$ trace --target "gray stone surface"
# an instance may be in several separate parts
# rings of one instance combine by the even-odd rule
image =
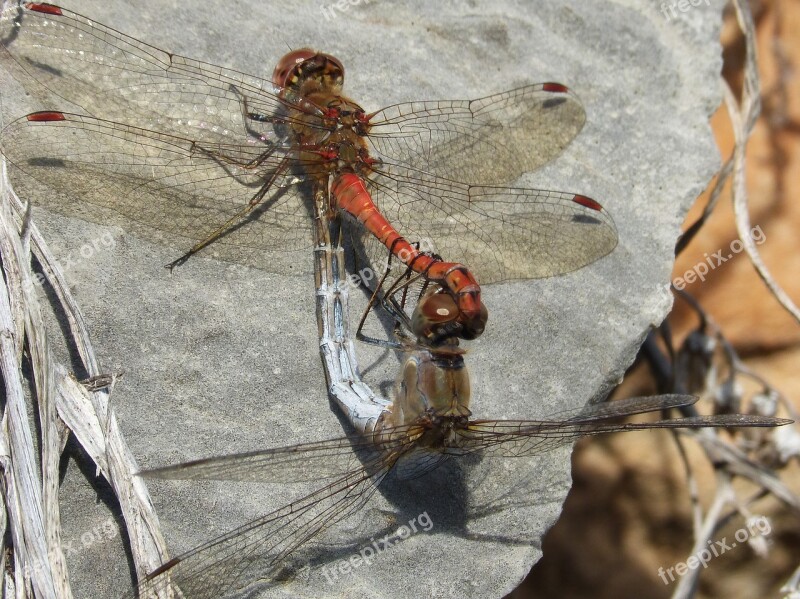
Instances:
[[[719,161],[706,119],[719,101],[718,1],[667,20],[652,1],[548,0],[540,2],[362,2],[326,19],[318,2],[187,2],[152,0],[144,4],[110,0],[63,1],[64,5],[153,44],[178,53],[267,76],[287,47],[313,46],[341,58],[347,69],[346,91],[367,109],[407,100],[478,97],[528,83],[552,80],[567,84],[583,99],[588,121],[582,133],[557,162],[525,177],[519,184],[586,193],[605,205],[617,222],[621,244],[612,255],[582,271],[556,279],[493,285],[484,290],[492,320],[483,338],[471,345],[474,415],[485,418],[535,418],[586,403],[619,380],[650,325],[660,322],[670,305],[663,289],[669,278],[672,250],[685,209],[704,187]],[[143,467],[341,435],[341,427],[327,400],[317,348],[313,280],[286,277],[198,258],[171,276],[162,266],[176,257],[175,252],[137,240],[124,231],[37,211],[35,218],[62,256],[76,259],[67,272],[86,317],[103,368],[127,372],[114,393],[115,408],[130,445]],[[535,459],[478,461],[376,494],[360,519],[347,523],[315,565],[269,595],[279,597],[500,597],[515,587],[540,555],[540,538],[556,518],[571,481],[567,448]],[[149,485],[174,556],[290,500],[306,489],[286,485],[204,484],[166,481]],[[65,540],[74,542],[69,557],[76,598],[116,597],[130,586],[130,576],[120,536],[85,534],[108,520],[112,513],[87,484],[93,473],[69,465],[63,488]],[[352,554],[380,530],[380,535],[427,511],[434,525],[331,584],[320,567]],[[377,387],[398,368],[397,358],[388,355],[366,378]],[[4,119],[37,107],[18,102],[7,86]],[[114,245],[81,258],[82,246],[113,235]]]

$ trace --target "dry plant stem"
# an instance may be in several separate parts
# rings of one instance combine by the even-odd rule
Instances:
[[[768,380],[754,371],[742,361],[735,349],[724,335],[720,327],[712,317],[704,311],[702,307],[696,299],[684,290],[678,290],[673,287],[673,292],[679,297],[688,303],[697,314],[701,321],[703,327],[709,329],[720,344],[729,358],[731,366],[736,373],[750,378],[756,381],[767,391],[775,394],[779,402],[789,414],[791,419],[800,422],[800,413],[794,405],[782,392],[772,387]],[[685,392],[685,389],[671,391],[674,392]]]
[[[706,452],[715,457],[715,463],[722,463],[729,474],[740,476],[747,479],[763,488],[800,514],[800,498],[795,494],[777,477],[773,471],[749,459],[744,452],[730,443],[721,440],[717,437],[709,435],[697,435],[697,439],[703,446]]]
[[[735,139],[733,179],[732,183],[733,203],[736,224],[738,233],[743,245],[759,275],[782,306],[800,323],[800,310],[772,277],[762,260],[754,242],[750,235],[751,225],[748,210],[748,200],[746,186],[746,145],[760,112],[760,84],[755,43],[755,30],[751,14],[745,0],[733,0],[739,24],[744,34],[746,43],[746,55],[744,69],[744,87],[742,91],[741,109],[737,108],[735,97],[727,83],[723,80],[726,104],[732,124]]]
[[[0,581],[0,597],[4,598],[13,596],[10,591],[13,589],[13,582],[7,562],[7,552],[4,547],[0,547],[0,571],[2,578]],[[4,499],[6,495],[4,491],[0,494],[0,533],[4,538],[8,530],[7,507]],[[8,464],[8,457],[5,449],[7,448],[4,424],[0,430],[0,453],[3,457],[0,457],[0,468],[5,469]]]
[[[796,597],[796,593],[800,593],[800,565],[792,575],[789,579],[780,590],[781,593],[785,593],[788,599],[792,599]]]
[[[699,535],[696,535],[695,542],[690,555],[696,555],[701,551],[706,549],[716,529],[717,523],[725,506],[735,500],[735,495],[730,482],[730,477],[725,471],[717,471],[717,489],[714,500],[708,510],[702,524]],[[694,596],[701,570],[700,568],[693,568],[681,577],[671,599],[689,599]]]
[[[708,321],[714,328],[715,335],[725,350],[730,360],[732,366],[737,374],[748,377],[759,383],[768,392],[774,393],[778,401],[784,408],[795,422],[800,422],[800,413],[791,401],[780,391],[772,387],[768,380],[754,371],[742,361],[740,357],[728,339],[722,335],[721,331],[717,325],[709,317]]]
[[[769,470],[749,460],[746,455],[733,445],[719,439],[717,435],[708,434],[710,431],[698,431],[696,437],[703,446],[706,452],[713,461],[724,465],[717,468],[717,485],[714,499],[699,529],[699,534],[695,534],[695,543],[689,555],[697,555],[708,547],[718,529],[731,516],[723,514],[723,510],[728,504],[736,506],[735,514],[742,513],[741,504],[738,500],[732,485],[733,478],[738,475],[749,479],[762,487],[763,491],[759,491],[758,496],[762,496],[768,492],[783,500],[795,510],[800,510],[800,499],[795,495]],[[695,568],[689,570],[680,580],[671,599],[688,599],[694,596],[701,569]]]
[[[693,535],[695,539],[699,538],[701,534],[703,517],[702,508],[700,501],[698,485],[690,464],[684,445],[677,433],[673,432],[673,436],[685,470],[687,484],[693,517]]]
[[[22,599],[33,596],[33,592],[30,586],[30,579],[24,580],[24,564],[29,561],[21,535],[22,527],[22,516],[19,510],[20,505],[17,495],[17,489],[11,462],[10,451],[8,443],[8,420],[4,414],[0,431],[0,464],[3,473],[2,480],[2,488],[5,507],[9,518],[8,524],[13,547],[7,549],[13,553],[15,567],[8,572],[4,571],[5,577],[5,589],[8,589],[7,596]],[[5,558],[7,548],[4,543],[3,554]]]
[[[43,443],[44,492],[42,501],[47,515],[48,541],[57,542],[59,528],[57,518],[58,460],[63,449],[68,427],[94,461],[98,472],[106,478],[115,490],[128,530],[136,572],[141,576],[157,567],[167,559],[166,545],[161,534],[155,512],[145,486],[135,475],[137,465],[122,436],[114,414],[108,404],[109,392],[104,390],[91,393],[75,381],[62,365],[53,363],[48,351],[29,266],[31,257],[21,249],[28,239],[46,278],[58,297],[68,321],[73,340],[89,376],[100,374],[82,316],[57,265],[35,225],[23,216],[28,210],[8,186],[3,169],[3,225],[2,235],[4,266],[14,272],[5,279],[18,282],[9,292],[11,299],[3,312],[3,330],[21,331],[23,322],[28,335],[31,359],[35,374]],[[37,579],[55,580],[59,594],[43,594],[36,590],[36,597],[70,597],[65,571],[60,568],[57,556],[55,569],[47,561],[46,577],[44,569],[35,564]],[[20,379],[21,335],[4,335],[0,341],[12,343],[14,362],[3,366],[5,383]],[[28,509],[15,510],[11,500],[7,498],[16,551],[31,551],[15,531],[26,531],[30,526],[13,518],[15,511],[22,517]],[[38,558],[26,557],[17,561],[17,597],[26,597],[19,575],[25,565]],[[10,205],[23,221],[23,242],[10,214]],[[11,448],[11,465],[15,467],[20,456]],[[16,248],[18,254],[8,254],[5,246]],[[60,540],[55,552],[50,552],[50,557],[59,553]],[[17,369],[6,377],[8,369]],[[64,572],[55,577],[52,572]],[[36,538],[45,539],[43,533]],[[9,255],[17,256],[9,261]]]
[[[679,435],[675,435],[677,445],[685,467],[693,513],[694,535],[695,540],[691,555],[707,548],[713,534],[728,520],[746,512],[746,505],[769,494],[774,495],[796,510],[800,507],[800,499],[779,480],[772,471],[750,460],[742,450],[710,431],[687,432],[701,443],[710,461],[717,465],[717,485],[714,503],[704,518],[696,490],[696,481],[685,454],[683,445]],[[708,329],[710,334],[715,336],[725,349],[734,372],[744,374],[744,367],[735,351],[722,334],[718,326],[692,297],[685,292],[676,290],[676,295],[687,301],[698,314],[703,329]],[[693,596],[696,591],[700,570],[696,567],[683,576],[674,592],[673,597],[687,598]],[[734,492],[731,482],[735,476],[741,476],[761,486],[756,495],[741,503]],[[653,341],[649,344],[648,361],[658,366],[660,380],[675,380],[669,359],[654,359],[654,354],[662,352]],[[668,350],[675,361],[675,354],[668,336],[664,336]],[[722,507],[730,503],[737,508],[723,515]],[[759,379],[766,389],[772,390],[764,379]]]
[[[9,575],[7,569],[7,560],[6,562],[7,553],[4,546],[0,546],[0,576],[2,576],[0,583],[0,595],[3,599],[7,596],[5,582]],[[0,533],[4,539],[8,528],[7,511],[5,500],[5,494],[4,489],[0,496]],[[4,470],[8,462],[8,458],[7,451],[5,451],[6,445],[5,427],[3,424],[0,428],[0,469]],[[0,483],[0,488],[2,488],[2,482]]]
[[[6,503],[14,505],[16,514],[12,516],[12,532],[15,528],[20,532],[15,538],[15,554],[20,560],[17,564],[31,580],[35,597],[45,598],[71,598],[67,585],[60,545],[53,546],[53,541],[58,535],[51,530],[59,525],[57,507],[53,513],[52,496],[42,490],[42,483],[39,479],[36,464],[34,439],[28,418],[18,340],[27,334],[31,353],[33,371],[38,391],[42,389],[42,380],[47,378],[47,368],[40,361],[47,358],[41,341],[28,329],[35,319],[24,304],[25,292],[22,286],[23,277],[21,255],[22,247],[7,204],[0,205],[0,250],[3,260],[5,278],[0,285],[0,355],[6,398],[4,419],[6,427],[9,459],[6,481]],[[47,455],[53,445],[42,443],[43,476],[53,476],[47,468],[52,463]],[[24,312],[24,325],[20,326],[19,318],[21,305]],[[44,430],[50,424],[42,423],[43,441],[45,436]],[[48,495],[48,505],[44,503],[44,494]],[[44,382],[44,394],[48,385]],[[12,311],[12,302],[17,304]],[[55,478],[58,483],[57,468]]]
[[[800,509],[800,499],[777,478],[772,471],[763,467],[749,459],[746,454],[730,443],[722,440],[717,435],[702,435],[697,437],[703,443],[710,456],[714,457],[713,462],[724,461],[730,471],[749,479],[776,496],[795,509]],[[770,386],[766,380],[754,373],[742,363],[738,355],[725,337],[716,323],[691,296],[681,290],[678,295],[688,301],[693,308],[697,311],[701,319],[725,348],[731,361],[731,365],[737,374],[751,375],[770,391],[775,393],[781,403],[795,420],[800,420],[797,416],[797,412],[792,403],[782,394]]]
[[[781,304],[800,322],[800,312],[771,276],[764,265],[749,234],[751,227],[747,206],[747,197],[745,181],[746,145],[760,110],[759,82],[755,49],[755,32],[751,14],[744,0],[733,0],[738,22],[745,36],[746,54],[741,110],[737,105],[733,92],[723,79],[723,90],[735,137],[735,146],[732,158],[726,162],[719,174],[708,204],[703,214],[676,246],[676,253],[683,249],[703,224],[716,203],[725,180],[732,173],[732,189],[734,210],[738,234],[758,273]],[[717,487],[714,500],[705,517],[698,533],[696,524],[695,542],[690,555],[695,555],[706,549],[713,535],[724,518],[721,510],[728,504],[736,504],[736,496],[730,481],[738,474],[759,484],[763,490],[758,493],[768,492],[779,498],[796,510],[800,509],[800,500],[770,471],[752,462],[740,449],[714,436],[699,433],[698,438],[709,456],[715,458],[713,463],[723,463],[724,467],[717,468]],[[695,595],[700,574],[699,567],[689,570],[681,579],[672,595],[673,599],[687,599]],[[732,350],[714,323],[709,323],[727,349]],[[742,366],[732,351],[732,367]],[[689,302],[699,309],[695,302]]]
[[[64,557],[62,551],[60,513],[58,498],[60,457],[68,438],[68,431],[58,417],[55,399],[55,383],[52,357],[44,333],[45,329],[30,270],[27,266],[30,262],[29,232],[31,211],[26,209],[17,257],[21,279],[15,282],[21,287],[25,318],[25,335],[32,365],[39,418],[41,438],[41,470],[46,540],[59,596],[71,597]]]
[[[138,471],[138,466],[124,439],[113,411],[109,406],[109,392],[105,390],[89,393],[66,374],[66,369],[60,366],[59,397],[59,412],[61,416],[90,455],[97,456],[96,463],[98,470],[111,484],[120,503],[121,510],[127,526],[132,555],[137,572],[140,578],[159,566],[169,558],[166,546],[151,499],[143,481],[133,474]],[[70,291],[64,276],[35,225],[31,225],[31,234],[34,254],[42,267],[44,275],[56,294],[67,317],[70,330],[86,371],[92,377],[100,373],[83,316]],[[12,199],[17,212],[24,211],[20,200],[14,195]],[[96,426],[83,426],[91,422],[86,416],[92,416],[97,422]]]

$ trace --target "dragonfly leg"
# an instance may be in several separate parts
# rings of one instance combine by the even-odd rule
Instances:
[[[392,269],[392,261],[396,259],[394,246],[389,251],[389,255],[384,273],[372,293],[367,307],[361,317],[356,335],[358,340],[376,345],[398,349],[407,348],[417,342],[411,319],[408,315],[406,308],[408,300],[408,293],[415,282],[422,279],[422,285],[416,297],[417,303],[425,296],[432,282],[423,272],[416,272],[411,266],[406,266],[405,271],[386,289],[386,282]],[[363,327],[368,315],[378,303],[394,320],[394,336],[401,341],[398,343],[369,337],[363,334]],[[419,242],[410,243],[418,251],[420,246]],[[441,287],[436,286],[441,292]],[[399,292],[401,297],[396,297]]]
[[[186,263],[190,257],[196,254],[203,249],[229,232],[235,225],[241,221],[259,205],[270,190],[277,179],[288,168],[288,164],[285,159],[270,177],[251,198],[245,207],[240,210],[219,227],[203,239],[190,248],[186,253],[174,261],[164,266],[171,271],[175,268]]]

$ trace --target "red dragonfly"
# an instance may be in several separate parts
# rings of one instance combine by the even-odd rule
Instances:
[[[388,247],[405,269],[406,265],[446,289],[459,304],[463,338],[479,336],[485,324],[478,284],[510,279],[547,277],[576,270],[611,252],[618,241],[613,221],[599,203],[581,194],[504,186],[555,158],[581,130],[586,116],[579,100],[566,86],[556,83],[534,84],[475,100],[425,101],[397,104],[369,113],[341,94],[345,71],[337,58],[304,48],[283,56],[270,81],[166,52],[82,16],[49,4],[29,2],[6,10],[0,19],[5,65],[34,92],[44,86],[48,103],[56,96],[83,108],[85,115],[51,111],[32,114],[9,125],[2,133],[2,152],[23,176],[11,174],[19,192],[36,181],[68,196],[46,194],[45,206],[90,220],[115,223],[140,236],[189,249],[173,266],[208,246],[214,256],[282,273],[309,272],[314,227],[321,223],[344,229],[367,262],[380,265]],[[408,241],[433,240],[436,251],[424,252]]]

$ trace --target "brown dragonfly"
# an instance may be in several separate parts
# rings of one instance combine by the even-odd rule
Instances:
[[[218,480],[283,483],[324,480],[330,481],[314,492],[173,559],[149,575],[130,596],[145,599],[170,596],[200,599],[247,596],[286,581],[286,564],[297,552],[309,557],[326,550],[313,548],[315,539],[328,528],[361,510],[390,472],[403,479],[427,475],[447,461],[473,454],[502,458],[538,455],[570,443],[581,436],[626,431],[710,427],[780,426],[792,421],[752,415],[701,416],[632,423],[620,422],[628,416],[689,406],[697,399],[686,395],[643,397],[591,405],[579,410],[559,413],[549,420],[474,420],[470,410],[470,382],[463,354],[456,337],[444,337],[436,331],[457,319],[458,304],[444,288],[434,285],[425,290],[410,317],[401,316],[402,305],[389,309],[398,319],[398,341],[407,356],[397,381],[393,402],[367,434],[232,455],[209,458],[144,472],[142,476],[165,479]]]
[[[342,93],[345,69],[337,58],[307,49],[294,51],[281,58],[270,81],[160,50],[82,16],[50,4],[29,2],[7,8],[0,17],[3,62],[28,88],[52,103],[60,98],[83,108],[85,115],[51,111],[35,113],[10,124],[2,133],[2,151],[13,166],[11,176],[19,192],[39,182],[58,193],[43,194],[42,205],[86,219],[117,224],[144,238],[189,249],[171,267],[207,247],[213,256],[284,273],[308,272],[314,228],[320,224],[343,225],[367,262],[378,265],[388,247],[403,267],[409,266],[446,289],[458,302],[465,338],[482,332],[486,315],[480,313],[480,283],[553,276],[578,269],[611,252],[618,242],[614,222],[599,203],[581,194],[504,186],[555,158],[581,130],[586,116],[577,96],[561,83],[534,84],[474,100],[438,100],[397,104],[368,113]],[[434,251],[421,251],[407,240],[432,239]]]

